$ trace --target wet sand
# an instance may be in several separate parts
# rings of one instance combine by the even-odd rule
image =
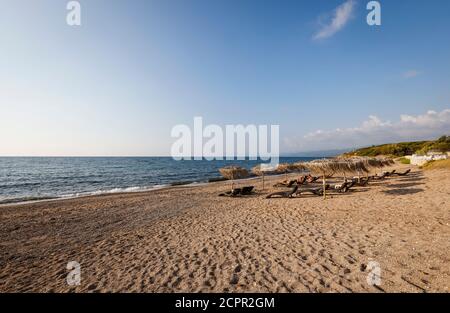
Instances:
[[[415,167],[410,175],[370,183],[368,187],[358,187],[346,194],[332,194],[325,201],[321,197],[304,195],[291,199],[264,199],[269,189],[251,196],[240,198],[217,197],[217,194],[229,189],[229,182],[221,182],[195,187],[177,187],[149,192],[95,196],[73,199],[5,206],[0,206],[0,292],[301,292],[448,292],[450,288],[450,171],[421,171]],[[65,279],[69,271],[65,268],[70,260],[81,264],[81,285],[74,287],[68,286]],[[381,272],[381,286],[368,284],[367,280],[372,262],[378,262]],[[272,184],[281,177],[266,178],[266,187]],[[251,180],[244,183],[261,187],[260,180]],[[283,190],[270,187],[270,191]]]

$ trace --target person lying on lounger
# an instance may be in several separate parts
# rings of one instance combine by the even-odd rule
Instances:
[[[308,182],[309,184],[314,182],[318,180],[319,178],[319,176],[313,176],[309,174],[308,173],[306,180],[307,184]]]
[[[286,180],[277,183],[273,186],[276,187],[291,187],[295,185],[301,185],[311,183],[317,180],[320,177],[314,177],[309,174],[307,175],[303,175],[298,178],[299,179],[289,180],[290,181]]]

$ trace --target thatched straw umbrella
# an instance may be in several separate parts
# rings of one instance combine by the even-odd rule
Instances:
[[[350,166],[346,163],[350,161],[346,158],[340,157],[338,157],[333,160],[336,162],[340,162],[340,166],[340,168],[344,178],[344,182],[347,182],[347,173],[350,172],[351,172]],[[344,163],[345,161],[345,165],[342,165],[341,163]]]
[[[379,158],[381,157],[375,158],[363,157],[359,157],[359,160],[361,160],[366,168],[370,171],[371,168],[378,169],[388,166],[393,165],[391,164],[395,163],[392,159],[386,158]]]
[[[304,163],[304,166],[307,168],[312,172],[320,173],[322,175],[323,185],[323,194],[324,200],[326,197],[326,179],[327,173],[331,172],[335,172],[337,167],[337,162],[327,159],[323,159],[319,160],[315,160],[308,162]]]
[[[395,161],[393,159],[389,158],[380,158],[379,160],[383,165],[384,166],[390,166],[395,164]]]
[[[325,200],[326,196],[326,179],[329,173],[334,173],[339,172],[344,173],[344,179],[346,180],[345,174],[349,172],[357,172],[359,173],[368,171],[362,162],[357,160],[342,159],[325,159],[315,160],[308,162],[304,164],[310,171],[322,174],[324,197]]]
[[[346,173],[349,172],[353,173],[357,173],[358,177],[358,182],[360,182],[360,178],[362,173],[369,173],[369,168],[371,165],[371,159],[360,157],[353,157],[351,158],[339,158],[338,161],[343,163],[341,167],[343,169],[344,177],[345,182],[346,180]]]
[[[287,173],[290,172],[297,170],[297,166],[294,165],[296,164],[286,163],[281,163],[277,166],[276,171],[280,173],[284,173],[285,175],[285,180],[287,180]]]
[[[303,171],[308,170],[308,169],[305,164],[305,162],[295,162],[292,166],[294,167],[296,171]]]
[[[354,158],[348,161],[349,169],[352,171],[357,173],[358,177],[358,183],[360,182],[361,176],[361,175],[363,172],[368,173],[369,171],[367,167],[368,163],[364,162],[364,160],[359,158]]]
[[[340,162],[347,162],[348,166],[347,172],[351,172],[355,173],[356,172],[358,176],[358,183],[362,173],[366,173],[367,178],[371,169],[378,169],[387,166],[391,165],[393,161],[392,159],[384,158],[375,158],[358,156],[354,156],[349,158],[336,158]],[[344,178],[346,181],[345,171],[344,173]]]
[[[351,166],[348,164],[349,160],[345,158],[339,157],[329,161],[335,162],[335,166],[339,167],[339,171],[343,174],[344,180],[344,182],[347,182],[347,173],[350,172],[351,172]]]
[[[261,164],[252,168],[251,172],[256,175],[262,177],[262,190],[264,190],[264,185],[265,179],[264,181],[265,174],[270,172],[274,172],[276,169],[271,167],[266,164]]]
[[[232,182],[232,186],[231,188],[233,191],[234,187],[234,180],[247,177],[249,173],[247,169],[237,166],[228,166],[223,168],[219,169],[220,174],[225,178],[231,180]]]
[[[373,158],[364,158],[363,161],[368,169],[372,169],[372,168],[376,170],[377,169],[381,168],[385,166],[381,159]]]

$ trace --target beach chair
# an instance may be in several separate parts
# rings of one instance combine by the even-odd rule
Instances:
[[[383,174],[384,174],[386,178],[387,177],[392,176],[394,173],[395,175],[396,170],[395,169],[391,171],[383,171],[382,175]]]
[[[296,185],[291,189],[293,190],[281,192],[275,192],[270,194],[265,197],[267,198],[271,198],[275,196],[278,196],[284,198],[292,198],[295,193],[296,193],[298,189],[298,185]]]
[[[246,186],[244,187],[243,187],[240,193],[242,195],[250,195],[254,193],[253,191],[254,187],[255,186]]]
[[[274,185],[274,187],[292,187],[295,185],[301,185],[305,183],[307,181],[308,177],[308,176],[303,175],[298,178],[299,179],[290,180],[289,182],[285,180],[286,181],[279,182]]]
[[[338,184],[333,187],[332,189],[340,193],[344,193],[348,192],[350,188],[351,188],[355,185],[356,181],[354,180],[351,181],[342,183],[343,184]]]
[[[371,177],[368,177],[364,179],[361,179],[359,183],[356,184],[359,186],[363,186],[363,187],[368,185],[368,184],[371,179]]]
[[[387,174],[389,173],[385,172],[381,175],[379,175],[371,176],[372,179],[376,180],[380,180],[385,178],[389,175]]]
[[[302,185],[306,183],[307,183],[308,176],[303,175],[301,176],[297,179],[297,185]]]
[[[313,183],[321,177],[317,176],[314,177],[310,175],[309,174],[306,180],[307,183]]]
[[[410,174],[411,169],[406,170],[405,172],[401,173],[398,172],[394,173],[395,175],[402,176],[406,176],[409,172]]]
[[[395,169],[390,172],[387,172],[387,176],[391,176],[396,173],[396,170]]]
[[[240,188],[236,188],[231,191],[228,191],[224,193],[219,194],[219,196],[225,196],[234,197],[250,195],[254,193],[253,191],[254,187],[255,186],[245,186],[247,187]]]
[[[295,183],[296,185],[297,180],[288,180],[290,181],[284,180],[286,181],[282,181],[277,183],[272,186],[275,187],[292,187]]]
[[[234,197],[239,196],[241,192],[241,188],[236,188],[230,191],[228,191],[224,193],[219,194],[219,196],[227,196]]]
[[[323,196],[324,191],[323,187],[318,187],[316,188],[303,188],[298,190],[297,193],[297,194],[301,195],[303,193],[310,193],[314,195],[321,196]],[[325,190],[328,190],[330,186],[331,185],[327,184],[326,183]]]
[[[353,178],[351,182],[353,182],[352,186],[351,187],[354,185],[361,186],[366,186],[368,183],[373,177],[374,176],[368,176],[367,178],[363,178],[365,177],[359,179],[359,181],[358,182],[358,178]]]

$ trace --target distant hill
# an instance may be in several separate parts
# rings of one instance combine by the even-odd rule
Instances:
[[[345,156],[366,156],[389,155],[399,157],[416,153],[419,154],[425,154],[429,151],[450,151],[450,136],[443,136],[438,139],[433,141],[426,141],[406,142],[394,143],[379,145],[363,148],[357,149],[350,152],[344,153]]]
[[[283,156],[290,157],[316,157],[320,158],[325,157],[333,157],[347,152],[353,149],[335,149],[333,150],[328,150],[312,151],[300,152],[285,154],[283,154]]]

